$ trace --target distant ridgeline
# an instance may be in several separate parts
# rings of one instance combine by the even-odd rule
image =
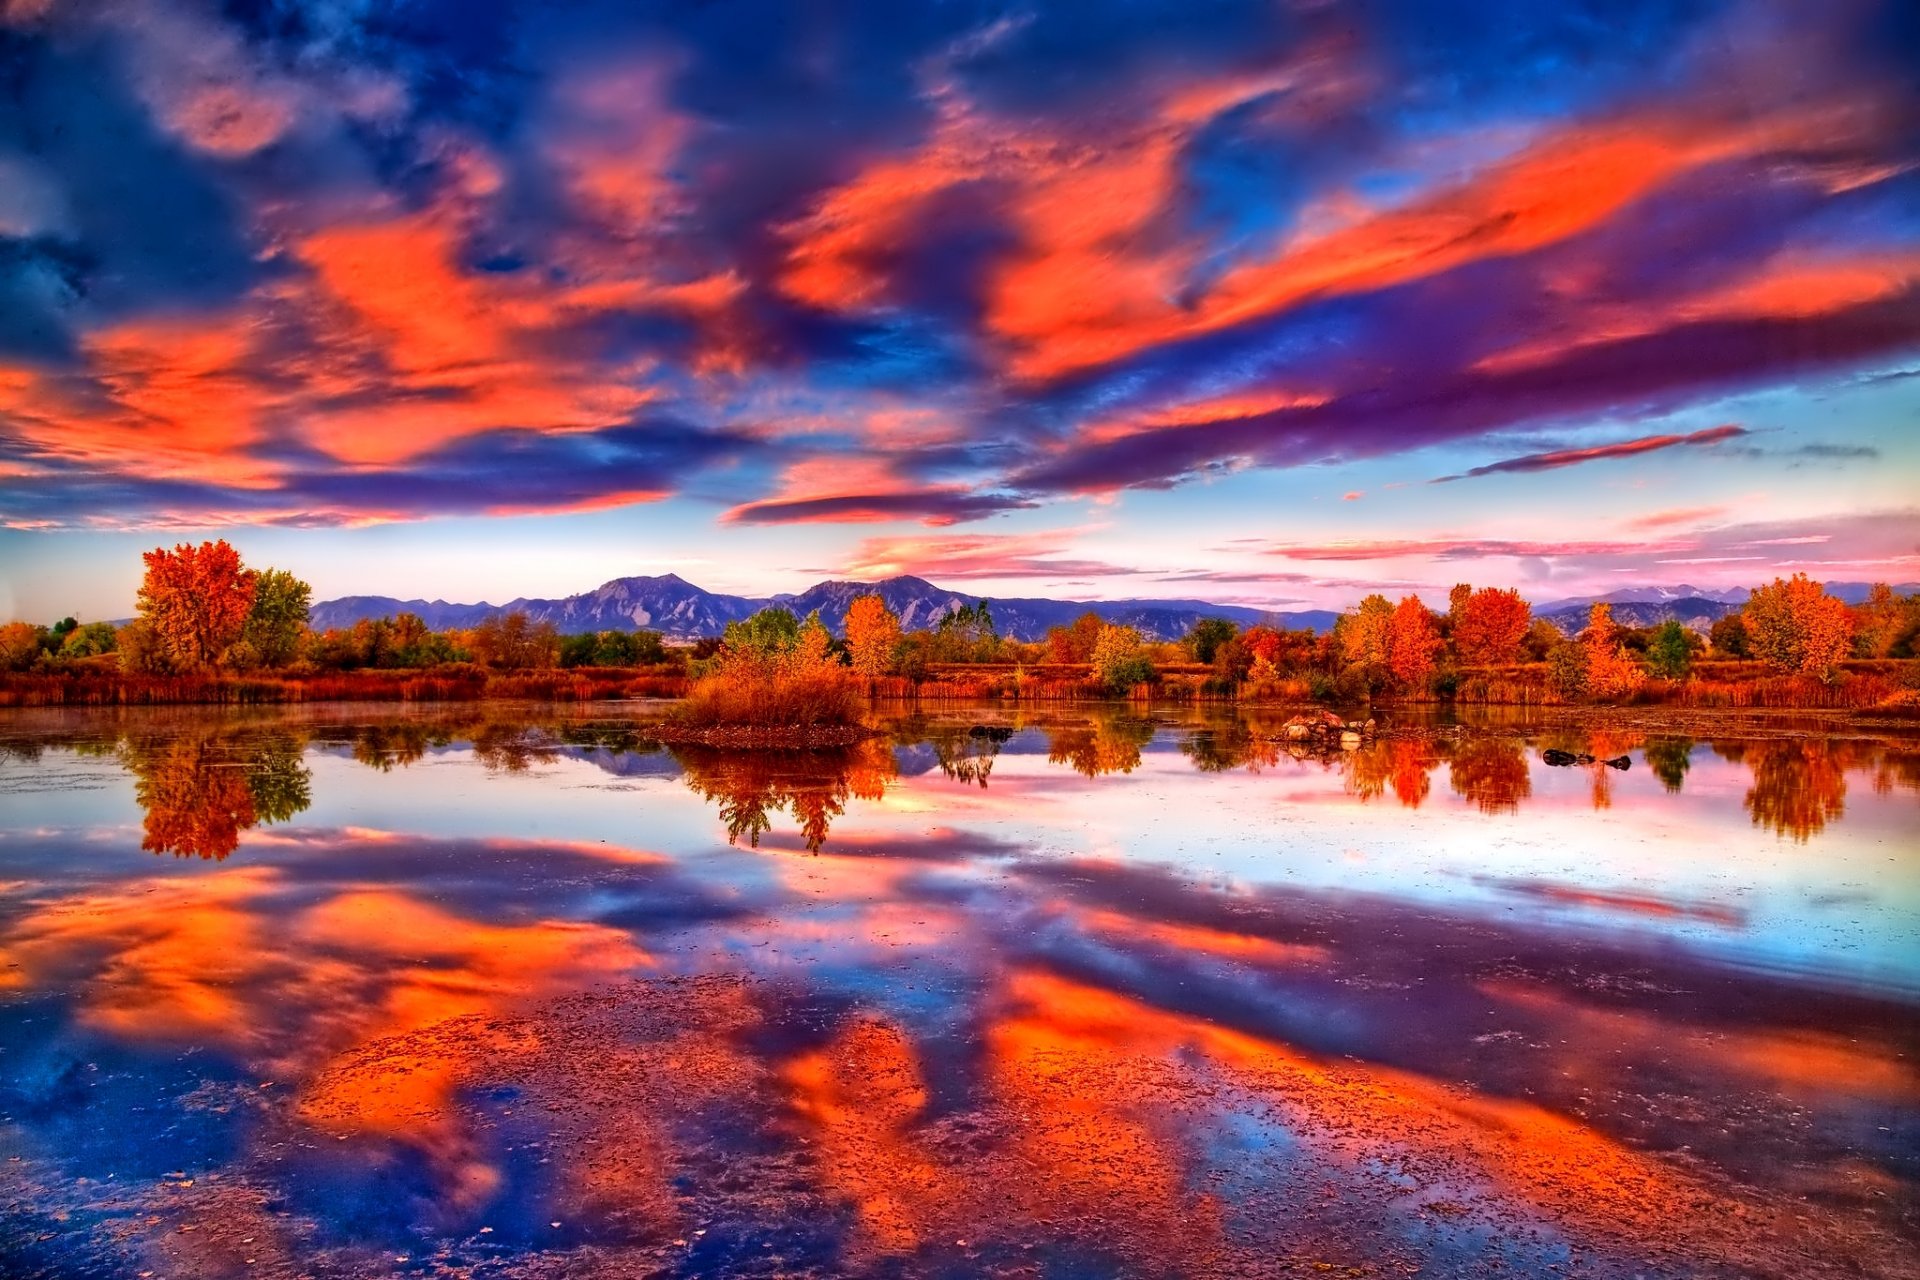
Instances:
[[[900,576],[877,582],[825,581],[801,593],[752,598],[710,592],[672,575],[616,579],[593,591],[559,599],[517,599],[501,604],[464,604],[379,597],[348,597],[315,604],[309,620],[314,631],[347,627],[359,620],[413,612],[435,630],[470,627],[490,616],[519,610],[533,622],[551,622],[563,635],[610,629],[651,629],[679,641],[719,636],[728,624],[772,605],[785,606],[802,618],[816,609],[833,634],[842,636],[847,609],[855,597],[877,592],[907,630],[931,627],[944,613],[978,602],[984,597],[941,588],[918,577]],[[1088,602],[994,597],[990,601],[991,615],[1001,637],[1023,641],[1043,640],[1049,627],[1068,625],[1089,610],[1109,622],[1132,626],[1151,640],[1178,640],[1202,617],[1225,617],[1247,627],[1268,618],[1292,628],[1330,629],[1338,614],[1324,610],[1278,613],[1195,600],[1147,600]]]
[[[468,628],[491,616],[518,611],[535,623],[551,622],[561,634],[645,628],[679,641],[719,636],[728,624],[770,605],[784,605],[802,618],[816,609],[833,634],[842,635],[847,608],[856,596],[877,592],[907,630],[929,627],[945,612],[981,601],[981,596],[945,589],[917,577],[900,576],[877,582],[824,581],[801,593],[753,598],[710,592],[675,575],[622,577],[589,592],[556,599],[517,598],[502,604],[467,604],[356,595],[314,604],[310,624],[315,631],[348,627],[360,620],[414,613],[433,629]],[[1068,625],[1089,610],[1107,621],[1137,628],[1147,640],[1170,641],[1184,637],[1199,618],[1220,616],[1247,627],[1264,620],[1286,628],[1326,631],[1339,615],[1329,610],[1274,612],[1195,600],[1080,601],[997,597],[990,600],[993,621],[1002,637],[1027,642],[1043,640],[1049,627]],[[1570,636],[1586,625],[1588,608],[1596,600],[1612,602],[1615,621],[1641,627],[1672,619],[1701,632],[1742,605],[1748,593],[1743,589],[1711,591],[1684,586],[1668,588],[1627,588],[1602,596],[1557,600],[1534,610]],[[1852,604],[1866,599],[1869,583],[1828,583],[1827,590]],[[1903,584],[1902,594],[1920,590],[1920,585]]]

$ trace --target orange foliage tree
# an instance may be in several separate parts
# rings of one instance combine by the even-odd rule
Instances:
[[[38,628],[20,620],[0,626],[0,670],[24,670],[34,662],[41,652]]]
[[[899,620],[877,593],[856,597],[850,604],[845,622],[846,639],[853,666],[860,673],[869,677],[884,675],[893,667],[902,634]]]
[[[1521,647],[1531,624],[1530,605],[1516,591],[1485,588],[1475,591],[1457,604],[1453,635],[1455,651],[1461,663],[1473,665],[1505,665],[1520,661]]]
[[[1091,661],[1093,650],[1105,621],[1097,614],[1090,611],[1080,616],[1071,626],[1056,626],[1048,629],[1046,640],[1049,660],[1055,663],[1086,663]]]
[[[1585,656],[1586,692],[1597,698],[1608,699],[1626,696],[1640,688],[1645,679],[1645,671],[1626,651],[1619,635],[1620,627],[1611,619],[1611,604],[1597,603],[1592,606],[1588,627],[1581,632],[1580,641]]]
[[[202,670],[222,663],[246,626],[254,600],[257,575],[243,565],[239,553],[223,539],[199,545],[179,544],[171,552],[161,547],[145,553],[146,575],[137,595],[140,618],[151,629],[159,656],[168,664],[184,670]]]
[[[1396,681],[1405,689],[1416,689],[1423,686],[1434,670],[1436,656],[1442,644],[1433,615],[1416,596],[1408,595],[1391,612],[1388,628],[1388,665]]]
[[[1389,645],[1394,608],[1383,595],[1371,594],[1363,599],[1354,613],[1342,615],[1336,626],[1346,659],[1349,663],[1369,667],[1386,666],[1389,661]]]
[[[1859,657],[1884,658],[1891,655],[1913,612],[1913,603],[1898,597],[1886,583],[1876,583],[1871,586],[1868,599],[1855,609],[1855,647]]]
[[[1850,653],[1854,618],[1847,606],[1801,572],[1788,579],[1777,579],[1771,584],[1754,590],[1743,610],[1752,654],[1777,669],[1814,676],[1823,681],[1832,681],[1839,661]]]

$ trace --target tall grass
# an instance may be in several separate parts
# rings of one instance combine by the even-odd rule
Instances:
[[[744,665],[725,669],[696,681],[674,713],[675,721],[693,729],[727,726],[778,727],[809,727],[856,724],[866,705],[859,684],[845,668],[808,670],[796,672],[751,668]]]
[[[630,668],[586,668],[517,672],[491,672],[471,665],[424,671],[390,670],[329,673],[165,676],[99,671],[0,675],[0,707],[95,706],[183,704],[240,705],[349,701],[460,702],[500,699],[579,701],[632,697],[674,697],[686,691],[687,679],[677,674],[637,674]]]

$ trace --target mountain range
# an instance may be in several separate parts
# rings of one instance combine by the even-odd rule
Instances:
[[[472,626],[494,614],[520,611],[536,622],[550,622],[564,634],[607,629],[650,629],[682,641],[721,634],[727,624],[769,606],[785,606],[802,618],[817,609],[830,630],[842,634],[848,606],[858,595],[878,593],[907,629],[931,627],[944,614],[982,600],[980,596],[942,588],[915,576],[899,576],[876,582],[824,581],[799,594],[747,597],[710,592],[673,574],[615,579],[590,592],[556,599],[519,598],[502,604],[467,604],[358,595],[322,602],[312,607],[309,623],[317,630],[349,626],[359,620],[413,612],[434,629]],[[1078,601],[995,597],[989,603],[999,634],[1021,641],[1040,640],[1051,626],[1068,624],[1089,610],[1108,621],[1133,626],[1152,639],[1176,639],[1202,617],[1224,617],[1246,626],[1267,619],[1292,628],[1326,629],[1338,615],[1326,609],[1279,613],[1197,600]]]
[[[347,627],[358,621],[412,612],[436,630],[470,627],[495,614],[520,611],[536,622],[550,622],[563,634],[610,629],[652,629],[681,642],[721,634],[727,624],[771,605],[785,606],[803,617],[817,609],[828,628],[841,634],[848,606],[859,594],[878,593],[907,629],[927,628],[949,611],[978,602],[983,597],[939,587],[919,577],[899,576],[875,582],[825,580],[800,593],[750,597],[710,592],[673,574],[619,578],[588,592],[554,599],[518,598],[502,604],[467,604],[376,596],[352,596],[320,602],[311,609],[311,625],[317,630]],[[1041,598],[991,598],[991,612],[1001,634],[1020,641],[1040,640],[1051,626],[1068,624],[1089,610],[1108,621],[1133,626],[1153,640],[1177,639],[1202,617],[1224,617],[1244,626],[1266,620],[1292,629],[1330,629],[1338,615],[1330,610],[1275,612],[1189,599],[1076,601]],[[1626,587],[1596,596],[1572,597],[1537,605],[1534,612],[1570,634],[1584,625],[1592,602],[1612,602],[1617,621],[1640,627],[1673,618],[1700,631],[1742,605],[1748,589],[1703,589],[1683,586]],[[1870,583],[1828,583],[1827,590],[1854,604],[1866,598]],[[1903,584],[1895,589],[1903,594],[1920,591],[1920,584]]]

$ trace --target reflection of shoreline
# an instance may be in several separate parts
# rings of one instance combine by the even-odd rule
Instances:
[[[1705,748],[1750,770],[1745,808],[1753,825],[1802,843],[1843,816],[1850,779],[1866,781],[1876,793],[1920,792],[1920,747],[1867,738],[1773,737],[1707,740],[1608,726],[1578,732],[1565,724],[1528,734],[1446,727],[1395,729],[1345,752],[1314,751],[1281,740],[1279,713],[1208,713],[1169,720],[1122,706],[1071,709],[984,707],[966,715],[882,717],[878,735],[855,746],[792,751],[738,751],[689,743],[662,748],[646,719],[547,708],[480,706],[334,720],[321,716],[181,712],[106,717],[108,733],[84,732],[85,718],[66,714],[67,738],[76,748],[118,755],[135,779],[151,851],[219,860],[233,853],[243,832],[259,824],[284,822],[308,806],[310,776],[300,756],[310,749],[337,751],[381,772],[405,768],[434,752],[467,751],[488,770],[517,774],[579,757],[617,774],[632,771],[632,762],[655,759],[716,805],[730,840],[757,847],[778,812],[790,814],[811,852],[825,847],[833,823],[853,800],[878,801],[909,758],[920,755],[958,785],[987,789],[1001,754],[1043,752],[1048,763],[1092,780],[1133,773],[1156,734],[1166,735],[1198,772],[1320,771],[1338,776],[1347,795],[1364,804],[1390,795],[1404,808],[1418,809],[1432,800],[1435,774],[1444,766],[1449,789],[1489,817],[1518,814],[1534,796],[1546,747],[1603,757],[1635,756],[1667,794],[1683,794],[1696,755]],[[1634,777],[1595,764],[1568,771],[1589,780],[1591,807],[1604,810]],[[0,742],[0,751],[30,754],[51,736]]]

